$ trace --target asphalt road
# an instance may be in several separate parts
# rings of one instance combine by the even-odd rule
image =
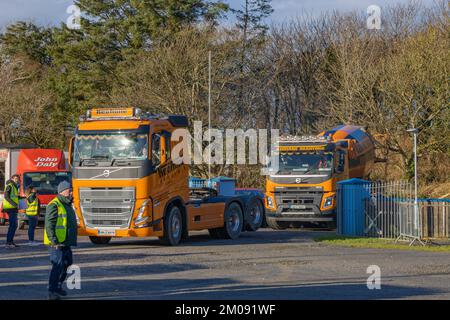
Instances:
[[[70,299],[291,299],[450,299],[450,254],[396,250],[362,249],[335,247],[313,242],[314,237],[325,232],[296,230],[280,231],[262,229],[252,233],[245,232],[238,240],[211,240],[205,231],[194,233],[187,242],[177,247],[161,247],[157,239],[118,239],[105,246],[93,246],[87,238],[79,238],[79,245],[74,250],[74,262],[81,269],[81,289],[69,290]],[[14,249],[0,248],[0,300],[17,299],[46,299],[47,282],[50,265],[45,246],[31,247],[25,246],[26,230],[19,230],[15,241],[22,247]],[[369,265],[378,265],[381,271],[381,290],[369,290],[366,284],[368,276],[367,269]],[[6,227],[0,227],[0,239],[5,239]],[[38,229],[37,239],[42,239],[42,229]]]

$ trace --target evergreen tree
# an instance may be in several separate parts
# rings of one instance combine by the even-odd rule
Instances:
[[[170,40],[170,36],[177,32],[185,26],[205,21],[214,24],[229,7],[220,1],[210,2],[202,0],[76,0],[75,4],[81,9],[81,28],[77,30],[71,30],[64,25],[55,32],[54,39],[54,44],[51,49],[54,65],[52,85],[53,90],[57,92],[58,100],[62,115],[68,110],[75,115],[81,113],[88,107],[110,104],[110,93],[112,86],[121,80],[116,76],[117,65],[127,56],[133,55],[143,50],[148,51],[157,42]]]
[[[271,0],[244,0],[244,4],[242,5],[240,9],[233,9],[237,19],[237,27],[243,32],[244,40],[250,39],[254,37],[258,37],[265,34],[268,30],[268,26],[264,23],[264,19],[268,18],[273,12],[273,9],[271,5]]]
[[[245,0],[240,9],[233,9],[237,19],[237,27],[241,32],[241,42],[239,67],[240,75],[240,80],[236,87],[238,110],[242,116],[249,111],[252,101],[252,96],[248,94],[251,90],[248,90],[251,85],[252,79],[257,76],[253,73],[260,69],[257,65],[257,60],[258,48],[263,42],[268,28],[264,20],[269,17],[273,10],[271,6],[271,0]]]
[[[4,53],[10,56],[25,56],[31,60],[42,65],[50,65],[51,59],[48,50],[49,47],[52,42],[52,30],[48,28],[42,28],[30,23],[20,21],[8,26],[5,31],[0,37],[0,44]]]

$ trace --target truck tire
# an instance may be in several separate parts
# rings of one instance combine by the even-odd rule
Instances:
[[[264,208],[261,202],[258,198],[254,198],[250,201],[250,205],[248,207],[248,214],[246,218],[245,225],[245,230],[248,231],[256,231],[262,226],[264,214]]]
[[[103,237],[89,236],[90,241],[94,244],[100,245],[104,245],[108,244],[111,240],[113,238],[109,237]]]
[[[243,215],[242,210],[239,204],[235,202],[231,202],[225,210],[224,217],[224,226],[220,228],[210,229],[209,230],[211,237],[221,239],[237,239],[241,233],[243,228]]]
[[[159,238],[163,245],[174,246],[178,245],[181,240],[183,232],[183,222],[181,211],[178,206],[171,206],[168,210],[168,212],[164,218],[164,229],[163,236]]]
[[[276,221],[276,219],[272,218],[266,217],[266,221],[269,228],[271,228],[275,230],[283,230],[288,228],[290,224],[289,222],[281,221]]]

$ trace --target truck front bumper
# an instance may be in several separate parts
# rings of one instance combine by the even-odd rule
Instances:
[[[104,236],[113,237],[159,237],[163,235],[163,230],[156,230],[152,227],[136,228],[121,229],[105,228],[98,228],[94,229],[90,228],[78,227],[78,236],[91,236],[100,237]]]
[[[317,213],[312,211],[310,212],[302,212],[304,211],[298,212],[293,211],[287,212],[279,212],[275,210],[271,210],[266,207],[266,217],[273,219],[277,221],[296,222],[331,222],[335,220],[335,211],[334,209]]]

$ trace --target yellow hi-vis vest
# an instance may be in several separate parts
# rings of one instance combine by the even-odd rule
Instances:
[[[57,197],[56,197],[47,205],[55,204],[57,204],[56,205],[58,209],[57,221],[55,230],[58,243],[62,243],[65,241],[67,234],[67,213],[65,207]],[[46,229],[44,227],[44,244],[47,245],[51,245],[51,242],[47,235]]]
[[[5,199],[3,199],[3,209],[16,209],[18,208],[19,200],[19,192],[17,186],[12,182],[11,182],[7,184],[5,188],[5,193],[8,186],[12,187],[11,188],[10,196],[11,200],[18,206],[15,207],[10,204],[10,202]]]
[[[27,214],[25,215],[33,216],[37,215],[39,210],[38,203],[39,202],[37,197],[36,196],[35,200],[30,203],[27,198],[27,205],[28,205],[25,212]]]

